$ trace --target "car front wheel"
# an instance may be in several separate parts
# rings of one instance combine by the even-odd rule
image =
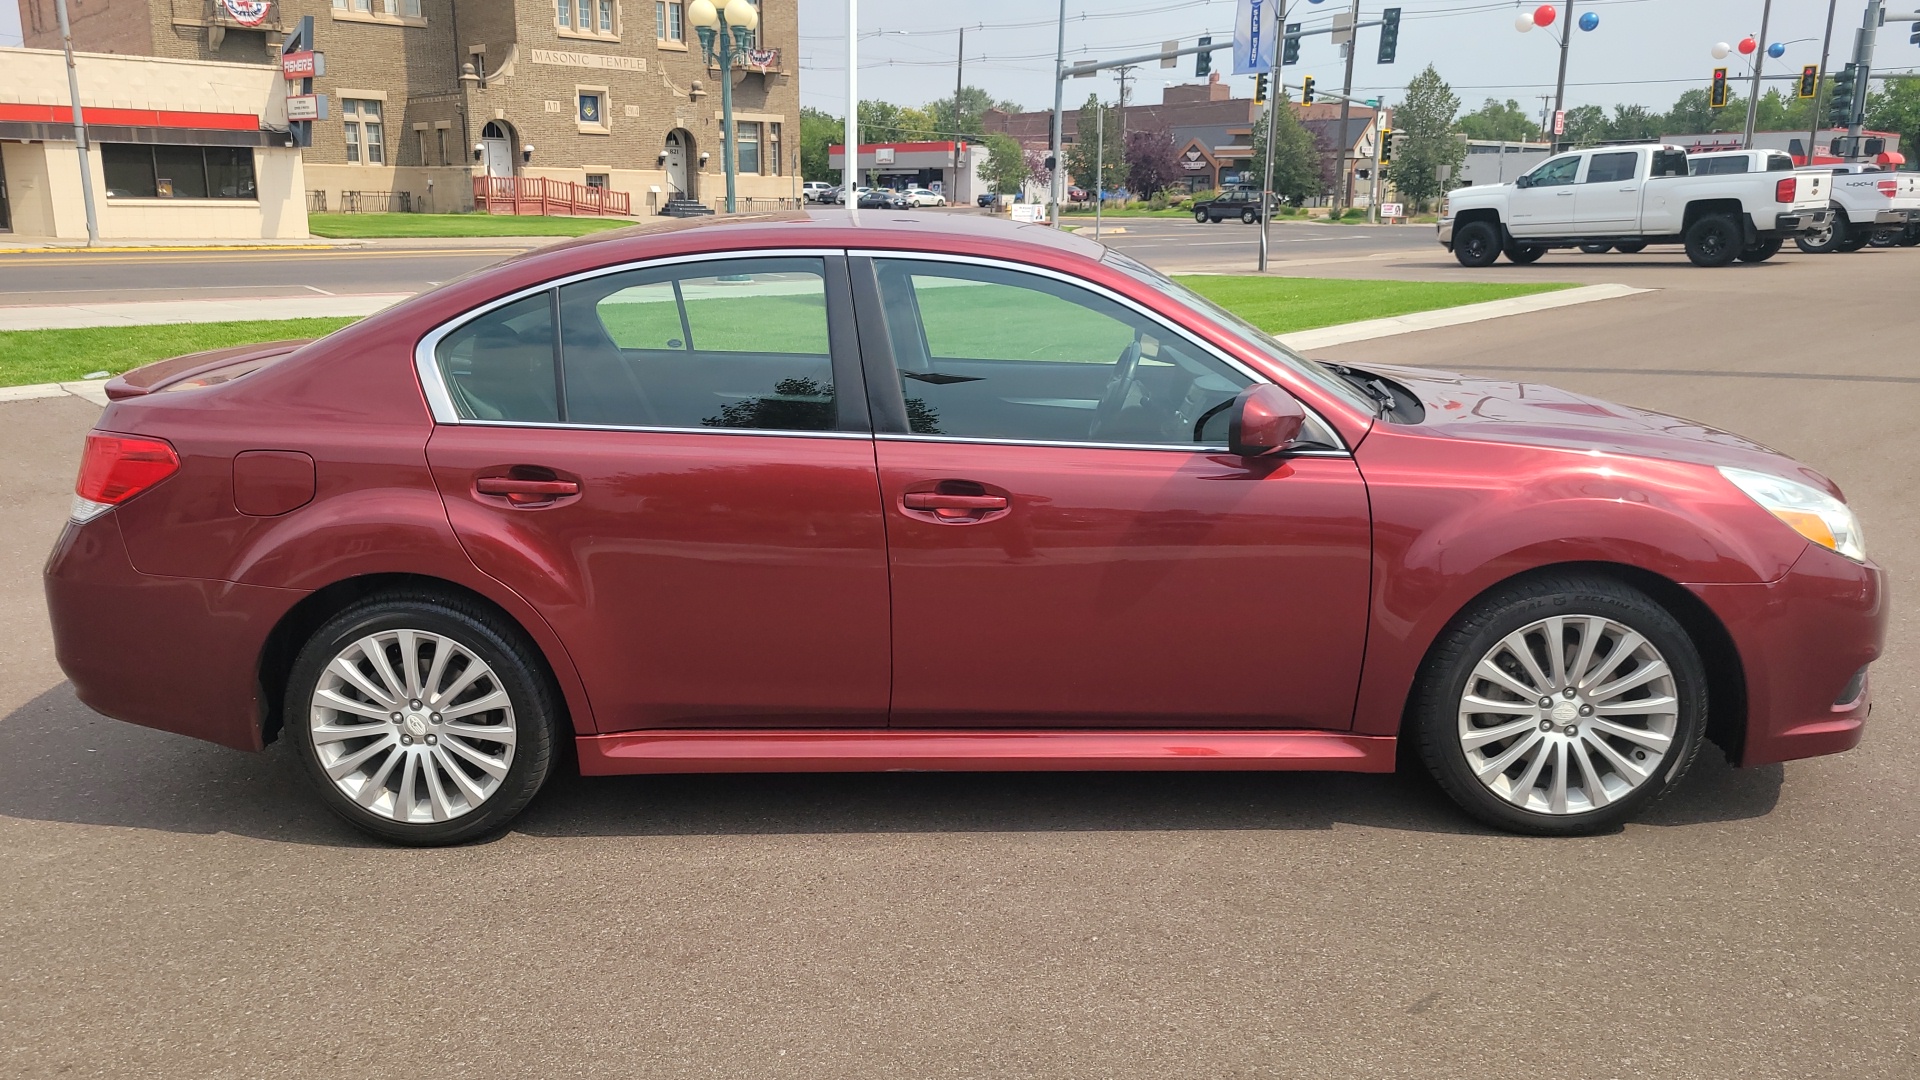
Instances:
[[[1241,215],[1241,219],[1243,223],[1251,225],[1256,223],[1258,219],[1257,213],[1252,210],[1244,210]]]
[[[1207,212],[1203,210],[1196,210],[1194,213],[1195,222],[1205,224],[1209,222],[1209,218]]]
[[[1543,835],[1579,835],[1615,827],[1660,796],[1687,770],[1704,735],[1707,692],[1705,670],[1696,648],[1678,621],[1645,594],[1604,577],[1568,576],[1534,579],[1488,597],[1442,636],[1423,671],[1414,710],[1421,756],[1442,787],[1469,814],[1501,829]]]
[[[311,637],[294,663],[287,693],[284,725],[325,805],[357,828],[389,841],[415,845],[451,844],[476,839],[501,829],[525,807],[544,783],[551,764],[560,705],[540,662],[518,628],[477,605],[426,593],[410,593],[362,601],[332,618]]]
[[[1454,254],[1460,264],[1467,267],[1480,268],[1492,265],[1500,254],[1500,238],[1495,226],[1485,221],[1471,221],[1457,228],[1454,238]]]

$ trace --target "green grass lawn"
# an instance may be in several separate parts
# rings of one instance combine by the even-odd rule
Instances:
[[[933,355],[995,359],[1065,360],[1109,363],[1132,339],[1125,327],[1088,309],[1042,293],[991,283],[948,283],[938,280],[915,289]],[[1178,280],[1271,333],[1278,334],[1570,288],[1558,283],[1442,283],[1197,275]],[[180,354],[252,342],[321,336],[355,320],[346,318],[0,332],[0,386],[76,380],[96,371],[119,372]],[[813,277],[791,274],[780,293],[750,297],[704,296],[687,300],[687,320],[697,349],[756,351],[768,349],[825,354],[825,304]],[[676,348],[683,333],[668,285],[628,289],[600,305],[601,317],[615,340],[626,348]]]
[[[493,215],[481,213],[445,214],[404,213],[374,213],[362,214],[318,213],[309,215],[309,232],[318,237],[341,239],[539,236],[571,237],[628,226],[636,222],[623,218]]]

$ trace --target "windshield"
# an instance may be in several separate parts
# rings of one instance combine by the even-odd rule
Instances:
[[[1375,402],[1347,381],[1338,377],[1324,364],[1301,357],[1269,335],[1221,306],[1163,274],[1110,248],[1103,261],[1143,283],[1201,313],[1253,349],[1284,367],[1296,371],[1317,386],[1362,412],[1371,415],[1375,410]]]

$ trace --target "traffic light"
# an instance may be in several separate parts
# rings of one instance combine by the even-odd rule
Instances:
[[[1268,75],[1264,73],[1257,73],[1253,100],[1257,104],[1265,104],[1268,94]]]
[[[1210,74],[1212,69],[1211,53],[1207,51],[1201,51],[1196,54],[1196,62],[1195,73],[1197,77],[1204,77]],[[1212,40],[1210,36],[1203,36],[1198,39],[1198,43],[1201,47],[1210,45]]]
[[[1282,66],[1296,65],[1299,61],[1301,23],[1286,23],[1284,42]]]
[[[1397,42],[1401,13],[1401,8],[1388,8],[1383,11],[1377,64],[1390,64],[1394,62],[1397,50]]]
[[[1301,105],[1312,105],[1315,99],[1314,78],[1310,75],[1304,77],[1302,85]]]
[[[1850,126],[1852,120],[1860,73],[1858,65],[1849,62],[1842,71],[1833,77],[1832,95],[1829,104],[1828,121],[1831,126],[1839,127]]]
[[[1393,128],[1382,128],[1380,134],[1380,162],[1383,167],[1391,164],[1393,149]]]
[[[1717,109],[1725,108],[1728,103],[1728,84],[1727,80],[1728,68],[1714,68],[1709,102],[1710,108]]]
[[[1819,67],[1815,65],[1809,65],[1803,68],[1798,86],[1797,98],[1804,99],[1815,97],[1817,91],[1819,76]]]

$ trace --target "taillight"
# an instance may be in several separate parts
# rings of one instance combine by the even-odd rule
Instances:
[[[179,470],[179,459],[172,446],[163,440],[95,431],[87,436],[70,516],[77,524],[89,521],[157,484]]]
[[[1777,181],[1775,197],[1778,203],[1790,203],[1795,200],[1797,193],[1797,179],[1793,177],[1788,177]]]
[[[1876,186],[1880,194],[1889,198],[1896,197],[1898,190],[1898,181],[1894,180],[1884,180],[1876,182]]]

